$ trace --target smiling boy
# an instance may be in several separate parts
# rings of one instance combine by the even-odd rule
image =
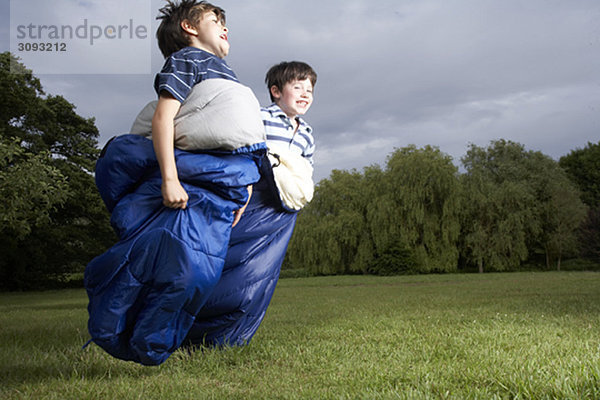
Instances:
[[[174,119],[193,86],[203,80],[214,78],[228,79],[238,82],[236,75],[227,65],[223,59],[229,53],[228,30],[225,25],[225,10],[204,1],[182,0],[178,4],[169,1],[167,6],[161,9],[161,23],[157,31],[157,36],[159,47],[166,60],[161,72],[157,74],[154,85],[159,98],[152,121],[152,139],[162,178],[161,190],[164,205],[171,208],[187,208],[188,195],[178,179],[174,153]]]
[[[315,71],[307,64],[303,62],[294,61],[290,62],[283,62],[275,65],[267,72],[265,82],[268,88],[272,104],[261,109],[261,113],[265,127],[268,146],[271,152],[276,153],[281,149],[301,155],[312,164],[315,145],[311,127],[300,117],[308,111],[313,101],[313,91],[317,78]]]

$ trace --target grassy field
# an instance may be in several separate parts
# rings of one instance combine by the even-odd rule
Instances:
[[[176,353],[160,367],[144,367],[111,358],[94,345],[81,349],[86,340],[87,300],[84,290],[70,290],[53,292],[0,294],[0,399],[397,399],[600,399],[600,273],[586,272],[523,273],[386,277],[324,277],[281,280],[264,322],[250,345],[244,348]]]

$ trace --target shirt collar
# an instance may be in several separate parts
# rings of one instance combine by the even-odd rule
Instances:
[[[283,111],[276,103],[272,103],[267,109],[272,115],[273,117],[277,117],[289,120],[289,117]],[[312,132],[312,128],[299,116],[296,116],[296,118],[299,122],[299,129],[304,129],[308,131],[309,133]]]

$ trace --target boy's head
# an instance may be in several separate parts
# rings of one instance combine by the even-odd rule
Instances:
[[[168,57],[173,53],[187,46],[196,45],[222,58],[227,55],[229,48],[227,40],[227,29],[225,25],[225,11],[221,8],[205,1],[189,0],[182,0],[178,2],[167,0],[167,5],[159,10],[161,14],[156,18],[162,20],[156,33],[159,47],[164,57]]]
[[[275,102],[288,116],[293,118],[297,115],[302,115],[308,111],[313,99],[313,89],[317,80],[317,74],[309,65],[303,62],[293,61],[291,62],[282,62],[270,68],[265,77],[265,82],[269,90],[271,101]]]

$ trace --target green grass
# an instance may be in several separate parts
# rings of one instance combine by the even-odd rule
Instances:
[[[93,344],[84,350],[80,348],[86,341],[87,299],[83,290],[14,294],[0,294],[0,399],[406,399],[600,399],[600,272],[547,272],[470,275],[441,275],[386,277],[330,277],[287,279],[281,280],[262,326],[249,346],[224,350],[206,350],[193,353],[177,352],[160,367],[145,367],[113,359]]]

